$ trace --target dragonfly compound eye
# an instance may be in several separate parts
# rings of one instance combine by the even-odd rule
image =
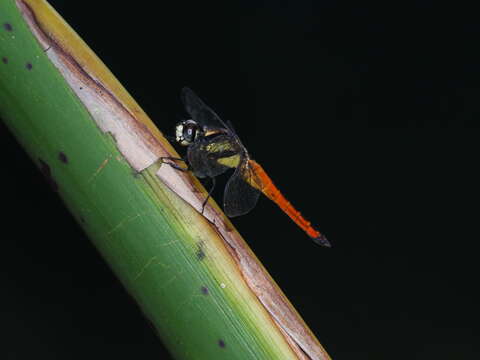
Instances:
[[[192,120],[187,120],[177,125],[176,130],[176,141],[182,145],[186,146],[194,142],[196,136],[198,132],[198,127],[197,123]]]

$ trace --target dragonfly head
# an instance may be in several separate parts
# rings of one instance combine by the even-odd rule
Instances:
[[[199,134],[201,130],[199,126],[195,121],[190,119],[191,120],[186,120],[181,122],[176,125],[176,141],[183,146],[187,146],[194,142],[196,138]]]

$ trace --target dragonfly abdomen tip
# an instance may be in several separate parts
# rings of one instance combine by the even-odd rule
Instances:
[[[320,234],[318,237],[314,238],[313,239],[314,242],[322,246],[331,248],[331,243],[329,242],[325,236]]]

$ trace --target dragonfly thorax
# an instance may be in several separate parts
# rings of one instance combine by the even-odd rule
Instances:
[[[195,121],[190,119],[191,120],[186,120],[179,123],[176,127],[176,141],[183,146],[187,146],[194,142],[197,137],[201,132],[199,125]]]

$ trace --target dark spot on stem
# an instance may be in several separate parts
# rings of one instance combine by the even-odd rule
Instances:
[[[68,163],[68,159],[65,153],[61,152],[59,154],[59,160],[64,163],[66,163],[64,164]]]
[[[81,215],[79,219],[82,224],[85,224],[87,222],[85,220]]]
[[[26,69],[29,70],[31,70],[33,66],[31,63],[27,63],[26,65]]]
[[[204,249],[204,245],[203,241],[200,241],[197,243],[197,247],[196,256],[199,261],[202,261],[206,256]]]
[[[11,24],[7,23],[5,23],[4,26],[5,30],[8,31],[13,31],[13,28]]]
[[[225,340],[220,339],[218,340],[218,344],[221,348],[225,348],[226,346],[225,342],[223,341]]]
[[[197,259],[201,261],[205,258],[206,254],[205,256],[204,250],[200,247],[199,247],[196,253]]]
[[[208,295],[209,293],[209,291],[207,287],[206,286],[202,286],[201,289],[202,294],[204,295]]]
[[[45,177],[47,181],[54,191],[58,191],[58,185],[52,176],[50,167],[46,162],[39,158],[40,168],[41,171]]]
[[[8,58],[6,57],[2,57],[2,61],[5,65],[6,64],[8,63]]]

